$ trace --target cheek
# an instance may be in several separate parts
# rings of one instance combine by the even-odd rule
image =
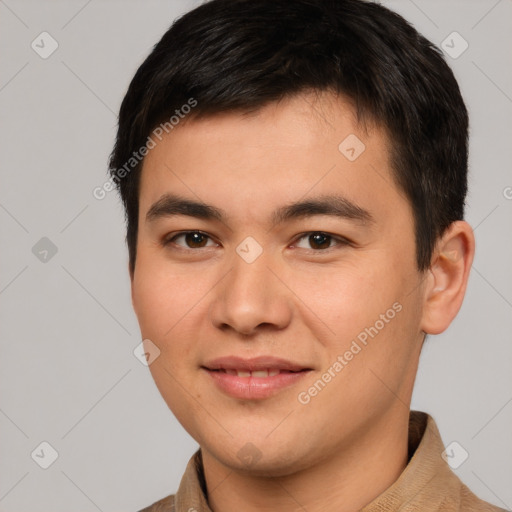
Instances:
[[[166,367],[174,372],[180,371],[179,365],[185,366],[185,362],[194,359],[195,354],[191,346],[200,336],[201,332],[205,325],[205,319],[208,315],[209,293],[215,283],[215,279],[210,280],[207,274],[197,269],[181,269],[157,258],[142,257],[138,261],[132,287],[133,303],[143,338],[153,341],[167,358],[161,358],[160,362],[166,360]]]
[[[183,277],[169,273],[156,261],[146,261],[142,255],[138,261],[132,285],[133,304],[140,326],[143,337],[163,341],[176,323],[186,312],[186,306],[193,300],[194,286],[187,286]]]
[[[188,383],[189,375],[185,370],[194,364],[195,355],[191,348],[192,335],[190,326],[195,324],[198,315],[204,315],[201,305],[202,290],[189,281],[192,276],[173,271],[168,264],[162,263],[155,258],[150,260],[142,255],[137,261],[137,266],[132,285],[133,303],[140,327],[142,338],[151,340],[160,349],[160,355],[149,367],[155,383],[171,410],[179,417],[186,415],[186,409],[191,407],[187,400],[187,394],[184,389],[193,389]]]
[[[308,306],[301,308],[305,314],[301,316],[324,348],[326,358],[322,361],[326,369],[332,366],[341,355],[347,362],[333,386],[332,391],[339,386],[343,388],[343,397],[332,395],[334,401],[357,401],[365,398],[375,397],[386,398],[387,389],[378,379],[377,375],[384,379],[393,390],[405,386],[410,382],[409,374],[414,368],[413,360],[418,357],[421,344],[419,325],[421,317],[421,297],[418,286],[418,278],[413,261],[400,261],[400,255],[385,258],[381,253],[382,258],[369,255],[367,259],[323,271],[296,276],[294,291]],[[415,287],[418,291],[411,294]]]
[[[173,306],[172,291],[169,287],[170,283],[163,279],[160,279],[158,272],[146,272],[147,268],[141,264],[136,271],[132,287],[132,291],[134,307],[141,329],[143,336],[151,339],[152,337],[160,338],[172,325],[172,312],[176,310]]]
[[[312,321],[325,326],[328,330],[330,339],[334,339],[342,346],[346,341],[350,340],[380,319],[380,315],[390,310],[395,302],[401,301],[402,289],[400,275],[395,275],[388,265],[383,261],[372,261],[368,257],[366,261],[360,260],[352,264],[348,263],[335,267],[317,268],[315,272],[298,274],[289,278],[293,284],[293,291],[304,305],[301,309],[305,311],[309,308]],[[388,316],[394,316],[395,310],[391,310]]]

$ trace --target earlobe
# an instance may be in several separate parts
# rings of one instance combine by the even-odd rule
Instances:
[[[471,266],[473,261],[475,245],[473,230],[466,221],[457,221],[452,223],[438,241],[433,255],[425,290],[424,304],[421,329],[428,334],[438,334],[446,330],[459,311],[465,294]]]

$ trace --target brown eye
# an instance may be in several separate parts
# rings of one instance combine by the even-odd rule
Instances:
[[[326,233],[320,232],[312,232],[302,235],[296,242],[295,246],[302,249],[322,251],[340,245],[345,245],[347,242],[340,238],[335,237]]]
[[[168,240],[165,244],[167,245],[173,243],[181,247],[192,249],[197,249],[211,246],[216,245],[209,236],[201,232],[195,231],[191,231],[189,232],[183,232],[176,235]]]
[[[191,232],[193,233],[189,233],[185,234],[185,240],[187,245],[192,248],[203,247],[206,245],[207,241],[207,236],[197,232]]]
[[[329,248],[332,238],[328,235],[321,233],[317,233],[309,235],[308,240],[312,248],[317,249],[324,249]]]

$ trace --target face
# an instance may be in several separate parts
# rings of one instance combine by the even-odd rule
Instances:
[[[383,425],[407,415],[421,345],[422,275],[416,268],[413,216],[409,202],[393,182],[385,133],[376,127],[359,127],[349,102],[326,95],[317,97],[301,95],[270,105],[251,115],[229,113],[180,124],[146,156],[141,177],[137,259],[132,281],[132,299],[144,339],[151,340],[148,351],[158,347],[160,354],[149,367],[163,398],[184,427],[201,446],[204,454],[231,468],[276,475],[288,474],[350,449],[382,431]]]

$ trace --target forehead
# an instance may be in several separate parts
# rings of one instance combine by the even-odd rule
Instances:
[[[142,215],[165,193],[177,193],[250,216],[267,205],[297,200],[301,196],[325,194],[337,191],[358,203],[395,201],[401,195],[393,180],[389,160],[389,143],[384,131],[373,125],[362,126],[358,121],[353,105],[345,99],[328,94],[303,94],[269,104],[250,114],[231,112],[201,118],[185,120],[162,138],[146,156],[143,166],[140,191],[140,209]]]

